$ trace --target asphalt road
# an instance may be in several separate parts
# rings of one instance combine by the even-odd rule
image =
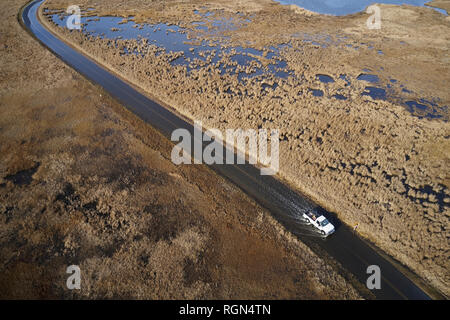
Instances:
[[[319,207],[302,195],[294,191],[278,180],[271,176],[260,176],[260,169],[248,164],[243,165],[212,165],[214,170],[231,181],[272,213],[275,218],[288,230],[309,246],[313,251],[324,257],[331,256],[347,271],[365,286],[368,278],[367,268],[371,265],[379,265],[381,272],[381,289],[375,289],[371,290],[377,299],[431,299],[427,294],[406,276],[397,269],[395,265],[380,255],[379,250],[375,250],[355,234],[351,229],[344,225],[332,214]],[[37,17],[37,10],[44,0],[35,0],[23,8],[21,15],[22,23],[32,35],[62,60],[81,74],[102,87],[112,96],[118,100],[127,108],[169,138],[175,129],[184,128],[193,133],[193,125],[178,116],[145,96],[104,68],[77,51],[58,38],[41,25]],[[324,214],[336,227],[336,232],[325,240],[309,226],[305,225],[299,218],[302,212],[313,208]]]

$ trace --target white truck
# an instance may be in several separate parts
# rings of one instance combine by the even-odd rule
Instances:
[[[322,235],[327,236],[328,236],[335,232],[335,229],[333,225],[322,215],[309,211],[305,213],[304,212],[303,217],[307,223],[307,224],[311,224],[320,231]]]

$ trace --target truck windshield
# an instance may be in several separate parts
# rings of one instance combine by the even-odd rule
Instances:
[[[322,227],[327,226],[325,225],[329,224],[329,221],[326,219],[322,221],[321,224]]]

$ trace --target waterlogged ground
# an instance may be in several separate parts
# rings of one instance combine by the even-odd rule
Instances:
[[[193,22],[192,29],[182,28],[178,26],[161,23],[157,24],[138,24],[133,21],[133,17],[126,18],[114,17],[83,16],[81,20],[84,34],[114,41],[116,39],[145,41],[147,46],[157,46],[160,52],[172,53],[176,56],[170,62],[172,66],[180,65],[186,67],[188,72],[206,65],[212,65],[218,68],[221,72],[234,73],[239,73],[239,80],[243,80],[244,77],[248,78],[267,73],[285,78],[287,74],[285,69],[286,63],[279,58],[279,47],[272,47],[263,52],[252,48],[234,47],[222,47],[220,41],[199,40],[204,33],[211,35],[215,33],[205,26],[206,22]],[[216,27],[218,32],[236,27],[230,21],[210,20],[212,26]],[[54,23],[62,27],[66,27],[69,14],[53,14],[52,18]],[[123,47],[121,54],[145,55],[146,47],[140,52]],[[271,63],[264,68],[258,58],[262,58],[264,53],[264,59],[272,59]],[[226,65],[223,57],[230,57],[234,64]],[[214,15],[207,13],[203,14],[197,13],[202,19]],[[252,72],[239,71],[252,67]],[[117,48],[116,42],[111,42],[112,46]]]
[[[124,4],[118,1],[98,2],[87,0],[80,2],[84,14],[82,31],[68,31],[64,24],[67,0],[51,0],[46,3],[47,11],[43,21],[78,48],[135,84],[155,99],[174,108],[188,118],[201,121],[207,128],[263,128],[280,130],[280,176],[326,208],[337,213],[342,221],[350,225],[359,224],[358,231],[427,280],[431,284],[447,294],[450,282],[448,240],[450,193],[450,178],[447,170],[450,160],[450,127],[448,121],[450,93],[445,84],[450,82],[450,61],[448,57],[450,22],[447,16],[431,8],[420,6],[379,5],[382,11],[382,29],[368,30],[366,22],[370,15],[362,13],[341,17],[320,14],[295,6],[283,6],[269,0],[253,1],[155,1],[151,4],[138,0]],[[447,8],[441,1],[434,1],[432,5]]]
[[[261,89],[276,89],[278,82],[271,85],[264,82],[268,80],[277,80],[286,79],[289,75],[293,81],[303,82],[291,69],[287,68],[287,64],[280,54],[280,50],[293,47],[292,43],[271,46],[258,50],[251,47],[234,46],[227,44],[227,37],[221,37],[224,31],[233,31],[252,21],[248,19],[243,22],[237,23],[231,18],[227,19],[215,18],[215,13],[194,11],[199,21],[192,22],[190,28],[183,28],[176,25],[161,23],[156,24],[136,23],[133,16],[125,18],[109,16],[93,16],[88,13],[94,9],[87,9],[81,18],[82,32],[87,36],[110,40],[109,44],[112,48],[119,49],[122,54],[131,54],[144,56],[149,47],[157,47],[156,55],[163,53],[170,53],[169,63],[173,66],[185,66],[188,74],[194,69],[209,67],[220,71],[220,74],[237,74],[238,81],[245,84],[247,80],[257,77]],[[355,89],[351,82],[361,81],[365,86],[360,93],[361,96],[369,96],[375,100],[385,100],[394,101],[402,105],[414,115],[420,118],[441,118],[448,114],[448,106],[443,104],[437,96],[429,100],[421,98],[417,99],[417,95],[395,79],[388,79],[387,83],[382,83],[376,74],[378,70],[373,70],[366,68],[355,78],[341,73],[338,79],[345,80],[344,86],[337,89],[337,93],[327,96],[339,100],[347,100]],[[330,46],[338,46],[344,43],[347,48],[359,50],[359,46],[345,43],[345,37],[334,43],[330,36],[310,35],[306,34],[293,34],[293,39],[301,38],[302,42],[323,48]],[[61,27],[67,27],[69,15],[63,12],[53,13],[47,9],[46,13],[51,15],[53,23]],[[125,46],[118,47],[116,39],[127,40],[135,40],[146,43],[139,51]],[[336,83],[332,76],[321,74],[316,74],[316,80],[324,84]],[[315,97],[324,97],[324,90],[309,88]],[[361,44],[370,50],[374,50],[374,46],[369,44]],[[215,40],[205,39],[206,36],[215,36]],[[377,54],[383,55],[382,51],[378,49]],[[228,93],[233,94],[230,89]]]

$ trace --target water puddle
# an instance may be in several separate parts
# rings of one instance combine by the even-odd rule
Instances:
[[[345,96],[340,94],[336,94],[332,96],[334,98],[338,100],[345,100],[349,99]]]
[[[314,97],[322,97],[324,96],[324,92],[322,90],[316,89],[309,89],[312,93]]]
[[[387,99],[386,90],[381,88],[371,86],[367,86],[362,94],[364,96],[370,96],[372,99],[377,100],[385,100]]]
[[[335,81],[332,77],[327,75],[321,74],[317,74],[316,77],[320,82],[325,83],[334,83]]]
[[[375,75],[371,74],[361,74],[357,77],[357,81],[358,80],[366,81],[371,83],[375,83],[379,82],[379,77]]]

